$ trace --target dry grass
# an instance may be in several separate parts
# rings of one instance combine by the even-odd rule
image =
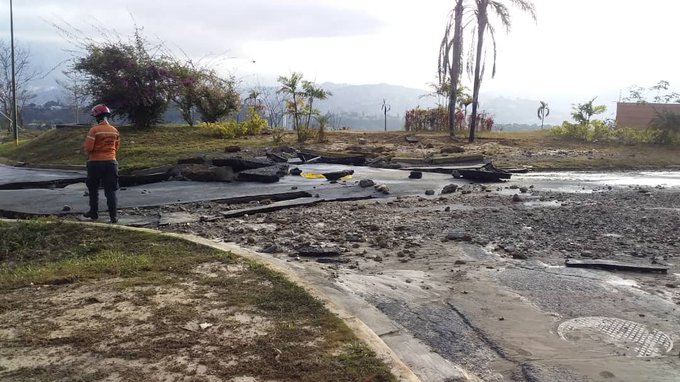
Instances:
[[[7,381],[107,380],[112,381],[184,380],[199,381],[230,380],[237,377],[249,377],[261,380],[297,381],[389,381],[394,379],[386,367],[342,322],[302,289],[265,267],[229,254],[173,238],[106,227],[83,226],[57,221],[30,221],[0,224],[0,379]]]

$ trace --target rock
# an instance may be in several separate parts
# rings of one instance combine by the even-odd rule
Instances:
[[[298,255],[305,257],[323,257],[336,256],[340,256],[340,250],[337,248],[326,248],[310,246],[304,246],[298,249]]]
[[[507,253],[515,253],[517,249],[515,245],[513,244],[512,244],[505,246],[504,249]]]
[[[517,194],[514,194],[512,198],[512,201],[515,202],[520,202],[522,201],[521,197]]]
[[[450,212],[451,209],[450,206],[448,206],[443,210],[446,212]]]
[[[383,258],[381,256],[377,255],[372,259],[377,262],[382,262],[383,260]]]
[[[368,141],[364,138],[359,138],[358,140],[358,144],[363,145],[365,145],[367,142]]]
[[[528,259],[527,255],[523,253],[513,253],[512,255],[513,259],[526,260]]]
[[[419,140],[414,136],[406,136],[405,138],[406,142],[414,144],[419,142]]]
[[[269,254],[277,252],[279,249],[277,244],[275,243],[271,243],[273,244],[270,244],[261,249],[260,252]]]
[[[217,171],[217,168],[206,164],[183,164],[176,167],[181,177],[194,181],[211,182],[223,181],[223,179],[230,179],[229,181],[233,180],[233,172],[231,172],[231,178],[228,170],[221,170]]]
[[[322,174],[326,179],[332,182],[336,182],[337,181],[341,178],[354,174],[354,170],[344,170],[340,171],[328,172]]]
[[[238,181],[249,181],[267,183],[271,183],[278,182],[281,177],[285,176],[288,172],[288,165],[284,164],[277,164],[277,165],[266,167],[247,170],[242,171],[238,173]]]
[[[441,194],[448,194],[455,193],[458,188],[458,185],[454,184],[450,184],[448,185],[447,185],[442,189]]]
[[[63,206],[62,210],[63,212],[67,212],[71,211],[71,207],[68,205],[64,205],[66,206]]]
[[[456,260],[454,263],[454,265],[465,265],[466,263],[466,261],[462,260]]]
[[[519,189],[521,193],[526,193],[528,192],[528,188],[526,187],[520,187]]]
[[[430,196],[435,194],[435,191],[433,190],[426,190],[425,193],[426,195],[430,195]]]
[[[428,143],[428,145],[427,143],[425,147],[426,149],[430,149],[434,148],[434,145],[432,143]]]
[[[302,172],[303,171],[296,167],[289,171],[290,174],[294,176],[300,176]]]
[[[470,235],[464,231],[460,230],[454,230],[447,233],[446,238],[447,240],[456,241],[471,241],[472,239],[471,235]]]
[[[225,153],[232,153],[239,152],[241,151],[241,147],[236,145],[229,145],[231,146],[226,146],[224,150]]]
[[[411,179],[421,179],[423,175],[421,171],[411,171],[409,177]]]
[[[389,189],[385,184],[382,184],[374,186],[375,190],[384,194],[389,194]]]
[[[440,150],[441,155],[442,154],[461,153],[465,152],[465,150],[463,147],[457,146],[448,146],[450,147],[445,147]]]
[[[373,180],[369,179],[363,179],[359,181],[359,186],[363,188],[367,188],[370,187],[375,186],[375,182]]]

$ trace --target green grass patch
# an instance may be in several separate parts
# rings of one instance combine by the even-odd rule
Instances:
[[[63,375],[66,380],[92,370],[91,362],[80,362],[79,355],[96,354],[99,372],[93,379],[100,379],[112,373],[123,374],[139,369],[139,364],[152,365],[133,375],[146,380],[159,371],[153,365],[166,365],[165,371],[185,372],[181,363],[172,366],[172,358],[189,356],[199,358],[213,376],[226,380],[245,375],[255,376],[263,380],[302,381],[395,381],[394,377],[372,350],[358,340],[344,322],[327,310],[322,303],[282,275],[256,262],[183,240],[158,234],[45,219],[0,223],[0,292],[0,315],[10,312],[21,313],[3,316],[10,320],[6,325],[19,328],[17,339],[4,343],[0,338],[0,347],[19,347],[25,351],[43,355],[48,347],[67,345],[70,352],[66,364],[37,365],[3,373],[0,369],[0,379],[23,380],[29,376],[41,381],[44,375]],[[225,318],[223,312],[248,312],[265,319],[267,334],[225,341],[219,337],[223,330],[237,330],[246,324]],[[189,322],[209,322],[217,324],[217,330],[208,332],[184,329]],[[72,283],[68,288],[24,288],[32,285],[59,284]],[[79,328],[54,335],[63,325],[73,325]],[[93,314],[74,321],[72,314],[81,308],[81,314]],[[80,282],[82,288],[97,293],[78,296]],[[120,310],[118,303],[135,306],[133,310]],[[108,367],[107,359],[117,359],[115,370]],[[127,369],[118,360],[133,361]],[[81,307],[99,303],[93,311]],[[238,360],[235,364],[226,365],[223,360]]]
[[[187,125],[163,125],[144,129],[127,126],[119,127],[121,138],[121,147],[117,157],[122,172],[175,163],[178,157],[195,153],[222,153],[227,145],[239,145],[249,147],[260,147],[272,144],[271,137],[260,135],[227,140],[210,136],[210,132],[198,126],[191,127]],[[35,138],[21,142],[19,147],[12,142],[0,144],[0,157],[16,161],[26,162],[35,165],[84,165],[87,159],[82,147],[88,129],[74,127],[49,130]]]
[[[133,276],[145,272],[152,275],[162,272],[171,272],[177,274],[186,274],[192,266],[209,261],[220,261],[226,263],[234,263],[237,259],[230,254],[201,247],[193,243],[150,233],[121,230],[107,227],[84,226],[61,221],[40,220],[12,223],[0,222],[0,289],[16,288],[32,284],[55,284],[72,282],[109,276]]]

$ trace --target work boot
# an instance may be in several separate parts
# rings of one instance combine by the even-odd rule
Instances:
[[[90,210],[83,215],[86,219],[87,218],[94,220],[98,219],[98,213]]]
[[[110,222],[111,224],[115,224],[118,223],[118,219],[116,214],[110,214]]]

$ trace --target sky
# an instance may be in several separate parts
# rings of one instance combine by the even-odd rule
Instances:
[[[375,84],[384,83],[425,89],[436,77],[437,51],[453,0],[176,0],[114,0],[98,3],[82,0],[13,0],[16,44],[30,49],[34,63],[44,70],[65,59],[71,46],[53,25],[69,25],[96,39],[98,28],[115,30],[123,35],[129,34],[136,23],[150,40],[163,42],[178,55],[184,55],[237,75],[249,83],[270,83],[278,76],[296,71],[319,83]],[[503,96],[536,99],[571,99],[574,103],[598,96],[605,102],[613,102],[632,85],[651,86],[662,80],[670,81],[673,90],[680,92],[680,52],[671,41],[677,16],[680,12],[680,0],[535,0],[537,21],[516,10],[512,14],[512,29],[508,35],[501,28],[497,29],[498,57],[496,78],[485,77],[483,91]],[[9,0],[1,0],[0,39],[9,41]],[[465,75],[464,84],[472,82]]]

